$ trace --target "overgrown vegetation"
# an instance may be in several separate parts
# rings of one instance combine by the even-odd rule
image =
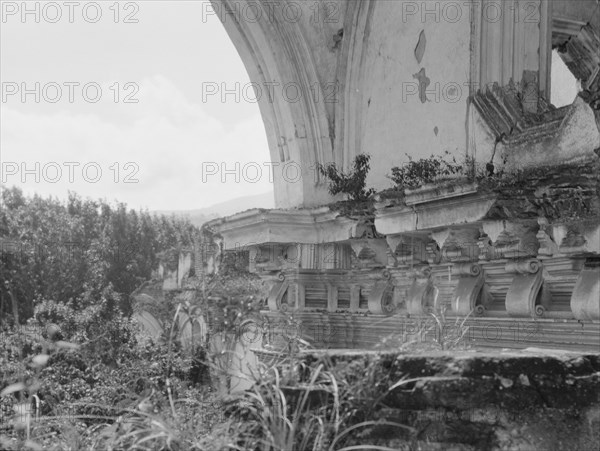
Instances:
[[[401,190],[410,189],[415,189],[427,184],[435,183],[448,178],[461,176],[473,178],[473,162],[468,160],[462,163],[458,163],[455,158],[447,150],[444,155],[431,155],[430,157],[417,160],[413,160],[411,156],[407,154],[408,162],[400,167],[393,167],[389,177],[394,183],[397,189]]]
[[[101,298],[100,303],[81,310],[54,302],[45,302],[36,306],[35,317],[17,329],[5,329],[0,344],[1,384],[4,388],[0,402],[3,422],[0,448],[5,449],[80,449],[167,449],[193,449],[194,440],[210,431],[213,424],[222,420],[219,403],[210,387],[192,383],[193,358],[185,353],[179,343],[161,339],[155,340],[144,334],[133,320],[126,318]],[[191,407],[202,405],[201,412]]]
[[[348,363],[332,362],[327,356],[309,364],[283,357],[279,362],[270,365],[260,364],[252,376],[253,384],[250,390],[238,393],[231,398],[228,407],[231,418],[240,425],[240,433],[236,438],[237,449],[250,450],[281,451],[285,450],[346,451],[357,449],[390,450],[384,447],[368,444],[372,437],[381,427],[398,429],[405,435],[408,443],[415,431],[408,426],[378,418],[378,411],[382,409],[381,401],[391,391],[388,387],[397,384],[402,385],[402,381],[391,381],[389,373],[383,366],[377,364],[378,356],[372,356],[371,360],[366,359],[364,366],[358,361]]]
[[[366,189],[366,178],[370,169],[370,155],[364,154],[360,154],[355,157],[353,164],[353,169],[347,173],[340,171],[334,163],[330,163],[326,165],[318,164],[317,169],[321,175],[329,180],[329,191],[331,195],[346,194],[352,201],[363,201],[374,195],[375,189]]]
[[[148,280],[158,265],[159,253],[178,247],[191,247],[197,230],[189,221],[173,217],[151,215],[148,211],[128,210],[125,204],[112,205],[102,200],[82,199],[72,192],[66,204],[52,198],[26,197],[19,188],[3,189],[1,193],[0,224],[0,315],[6,322],[10,316],[15,324],[31,317],[37,303],[48,300],[64,303],[71,302],[75,308],[86,308],[90,301],[100,298],[104,290],[110,287],[118,294],[119,307],[126,314],[131,312],[129,296],[143,281]]]
[[[226,253],[219,275],[188,278],[182,291],[159,296],[154,286],[148,286],[142,301],[131,302],[128,283],[147,277],[161,255],[176,256],[177,250],[190,245],[195,231],[180,221],[148,217],[145,238],[121,267],[103,247],[119,242],[121,231],[131,238],[141,230],[133,226],[137,213],[104,205],[104,217],[93,209],[95,203],[71,197],[72,211],[54,200],[26,199],[15,189],[4,198],[11,206],[2,213],[2,237],[34,239],[57,235],[60,240],[76,236],[99,252],[86,252],[73,261],[49,255],[2,253],[2,264],[11,270],[0,274],[17,303],[4,305],[0,345],[0,449],[101,450],[251,450],[255,451],[391,449],[368,443],[383,430],[395,429],[408,443],[416,437],[414,429],[382,419],[383,400],[391,391],[412,381],[391,379],[389,369],[375,362],[334,363],[326,358],[308,365],[298,354],[309,345],[295,334],[283,336],[287,343],[270,364],[261,364],[250,374],[250,389],[228,398],[219,393],[217,381],[230,378],[228,363],[248,319],[254,319],[260,333],[273,327],[259,314],[267,294],[261,280],[247,271],[245,258]],[[443,334],[446,318],[436,318],[437,344],[441,349],[454,349],[463,338]],[[221,348],[210,347],[209,338],[222,335],[224,344]],[[147,322],[135,320],[129,313],[152,312]],[[209,326],[207,332],[195,328],[203,321]],[[128,274],[111,277],[117,267]],[[32,304],[31,314],[20,303]],[[285,318],[292,326],[295,320],[291,314]],[[60,269],[47,273],[52,263]],[[25,275],[29,269],[34,276],[28,280]],[[49,274],[58,280],[47,281]]]

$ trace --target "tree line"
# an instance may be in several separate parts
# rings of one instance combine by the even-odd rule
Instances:
[[[75,308],[85,308],[101,298],[107,299],[127,315],[132,311],[129,296],[139,285],[150,278],[157,267],[162,254],[177,249],[192,247],[199,230],[186,218],[153,214],[146,210],[128,209],[125,203],[110,204],[105,200],[84,199],[71,191],[66,202],[50,197],[44,198],[38,195],[26,196],[18,187],[6,188],[1,189],[0,230],[0,317],[2,321],[22,323],[33,314],[35,305],[46,300],[68,304]]]

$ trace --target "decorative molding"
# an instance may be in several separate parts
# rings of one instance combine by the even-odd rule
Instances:
[[[375,225],[379,233],[388,236],[419,232],[429,235],[432,231],[447,228],[451,226],[460,226],[466,223],[477,223],[483,220],[494,205],[497,198],[496,194],[465,193],[460,196],[447,199],[434,199],[409,207],[404,206],[388,207],[384,203],[376,205]]]
[[[344,241],[356,237],[356,232],[359,221],[342,216],[326,207],[311,209],[287,210],[269,210],[255,209],[211,221],[207,225],[211,227],[223,237],[223,250],[241,250],[250,246],[260,244],[318,244]]]
[[[391,243],[396,246],[393,249],[393,255],[398,265],[420,265],[426,263],[428,263],[431,256],[428,252],[427,246],[430,244],[428,237],[423,235],[415,234],[410,235],[406,234],[395,238]],[[433,252],[433,249],[429,249],[429,252]]]
[[[442,257],[442,253],[440,248],[436,241],[432,240],[427,243],[425,249],[427,257],[427,262],[431,265],[440,263]]]
[[[277,282],[274,282],[272,287],[269,291],[267,302],[270,311],[280,311],[282,308],[282,299],[289,287],[289,282],[285,281],[281,281]]]
[[[434,297],[434,287],[431,278],[420,278],[418,277],[414,279],[412,284],[408,291],[406,305],[407,310],[410,315],[420,315],[425,313],[429,310],[434,307],[435,300]]]
[[[454,292],[451,305],[452,309],[452,313],[463,316],[474,314],[478,316],[483,315],[485,308],[485,304],[477,304],[481,298],[485,280],[482,268],[478,264],[472,263],[455,264],[452,268],[452,274],[459,276],[459,281]]]
[[[387,266],[388,262],[388,246],[385,239],[360,239],[358,240],[350,240],[349,243],[354,253],[353,264],[353,268],[357,269],[362,268],[374,268]]]
[[[495,250],[490,237],[483,232],[482,233],[478,240],[479,254],[479,260],[490,260],[494,258]]]
[[[539,317],[544,315],[548,301],[537,305],[538,297],[543,284],[542,263],[538,260],[533,259],[529,260],[513,261],[507,263],[505,267],[505,272],[515,274],[507,293],[505,302],[506,310],[510,316],[521,317]]]
[[[559,47],[559,54],[569,69],[578,80],[581,80],[583,88],[592,92],[597,92],[600,88],[600,53],[597,48],[600,48],[600,37],[596,33],[592,24],[584,24],[576,34],[572,34],[570,38]],[[576,29],[579,23],[577,22],[572,25]],[[569,30],[573,32],[576,30]]]
[[[393,315],[396,310],[396,306],[394,296],[394,288],[389,280],[376,282],[375,286],[371,290],[368,300],[368,305],[369,311],[375,314]]]
[[[354,157],[362,152],[363,120],[364,107],[363,88],[365,81],[364,73],[366,68],[364,62],[367,55],[371,24],[376,4],[376,0],[364,0],[357,2],[349,2],[345,20],[345,29],[349,30],[347,37],[343,40],[342,50],[338,65],[338,80],[343,80],[343,101],[338,104],[336,110],[336,149],[343,149],[342,165],[346,170],[350,169]]]
[[[504,228],[497,238],[494,243],[496,258],[524,258],[537,256],[539,245],[537,238],[537,224],[515,223],[503,221]]]
[[[586,24],[585,22],[561,17],[553,17],[552,22],[552,47],[559,47],[563,46],[573,37],[578,35]]]
[[[538,252],[538,256],[545,257],[549,257],[559,253],[559,249],[558,245],[554,241],[551,235],[552,232],[548,220],[545,218],[538,218],[538,223],[540,227],[536,237],[540,245]]]
[[[476,227],[464,227],[464,228],[452,230],[445,241],[442,248],[442,260],[446,262],[450,262],[454,263],[459,262],[470,262],[478,260],[480,252],[478,240],[479,242],[480,230]]]
[[[508,85],[511,81],[518,85],[523,81],[525,72],[535,72],[539,74],[536,89],[548,97],[549,91],[549,83],[547,83],[547,73],[550,62],[549,52],[546,48],[550,42],[551,16],[549,9],[548,0],[518,0],[497,2],[496,0],[478,0],[473,10],[477,13],[472,19],[471,36],[472,46],[471,75],[472,83],[480,87],[482,92],[495,83],[502,87]],[[499,20],[490,20],[486,15],[492,2],[495,8],[501,8]],[[531,17],[531,6],[536,8],[535,17]],[[519,20],[527,16],[530,20]]]
[[[571,310],[577,320],[592,320],[596,321],[600,320],[600,266],[596,261],[596,266],[583,268],[578,278],[573,291],[570,303]]]

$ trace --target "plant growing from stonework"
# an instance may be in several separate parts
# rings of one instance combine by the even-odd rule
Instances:
[[[395,184],[398,189],[415,189],[423,185],[433,183],[441,179],[458,175],[471,176],[472,168],[472,162],[466,160],[465,164],[459,164],[447,150],[443,156],[435,155],[417,160],[413,160],[411,156],[407,155],[408,159],[407,163],[400,167],[393,167],[390,178]]]
[[[249,390],[236,393],[230,398],[227,408],[231,420],[238,431],[236,449],[258,449],[272,451],[288,450],[343,451],[366,449],[392,451],[392,448],[367,444],[379,428],[399,428],[410,436],[416,432],[413,428],[377,417],[376,412],[382,406],[378,404],[387,394],[385,387],[393,383],[382,366],[373,361],[334,364],[327,356],[311,363],[301,362],[293,366],[260,364],[252,374],[253,384]]]
[[[366,189],[366,178],[370,168],[370,155],[364,154],[360,154],[355,157],[352,170],[346,173],[338,169],[335,163],[330,163],[326,165],[317,164],[317,170],[321,175],[329,180],[329,193],[334,196],[338,194],[346,194],[350,200],[357,201],[362,201],[366,200],[375,193],[375,189]]]
[[[415,323],[415,327],[407,328],[401,333],[393,333],[382,339],[374,348],[381,351],[392,349],[404,353],[408,353],[439,350],[444,351],[464,349],[469,348],[468,339],[469,326],[465,326],[466,322],[471,315],[471,313],[463,317],[458,317],[451,319],[446,315],[447,310],[447,306],[442,306],[437,309],[430,309],[427,313],[428,318],[419,321]]]

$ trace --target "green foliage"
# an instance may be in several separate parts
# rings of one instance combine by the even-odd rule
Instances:
[[[27,439],[33,443],[56,446],[61,449],[105,449],[111,446],[142,450],[138,445],[143,442],[151,449],[194,449],[192,443],[198,440],[198,433],[208,434],[207,427],[223,419],[218,402],[206,387],[197,386],[199,363],[207,357],[200,346],[194,356],[186,355],[176,341],[153,340],[143,334],[135,323],[114,310],[107,298],[113,294],[108,289],[104,296],[95,303],[81,310],[74,309],[73,305],[45,301],[36,306],[36,310],[26,329],[3,329],[5,339],[0,340],[0,388],[8,388],[0,400],[0,409],[8,418],[16,406],[26,402],[29,407],[36,392],[41,402],[34,422],[35,409],[29,408],[28,438],[20,435],[18,427],[12,431],[12,438],[2,437],[1,446],[6,449],[22,449]],[[201,416],[191,414],[188,410],[200,401],[202,406]],[[49,355],[42,365],[32,366],[41,355]],[[66,338],[74,345],[60,345]],[[17,426],[19,421],[7,424]],[[148,406],[143,407],[142,397]]]
[[[455,158],[447,150],[444,156],[437,156],[431,155],[430,157],[417,160],[413,160],[411,156],[407,155],[409,161],[401,167],[393,167],[391,176],[390,177],[398,189],[415,189],[423,185],[433,183],[441,179],[459,175],[463,175],[467,176],[470,171],[471,163],[461,164],[457,163]]]
[[[345,173],[339,170],[333,162],[326,165],[318,164],[317,169],[322,176],[326,177],[329,181],[329,191],[331,195],[344,194],[348,195],[351,200],[358,201],[366,200],[376,192],[372,189],[366,189],[366,178],[370,168],[370,155],[364,154],[360,154],[355,157],[352,172]]]
[[[130,313],[129,294],[144,281],[150,278],[153,270],[157,269],[160,253],[175,248],[192,247],[194,235],[200,232],[189,221],[173,217],[153,216],[147,211],[128,210],[124,204],[111,205],[103,201],[83,200],[72,192],[66,204],[52,198],[26,197],[19,188],[2,189],[0,219],[0,318],[22,323],[33,314],[35,304],[45,299],[72,304],[74,308],[85,307],[93,300],[103,296],[104,290],[110,286],[118,295],[118,304],[123,312]]]
[[[379,403],[388,392],[387,388],[393,384],[383,365],[368,359],[347,363],[339,362],[335,364],[327,358],[309,364],[290,361],[289,365],[261,365],[253,375],[253,385],[250,390],[236,394],[227,402],[227,408],[238,431],[235,443],[237,449],[274,451],[287,450],[302,450],[325,451],[359,449],[389,449],[367,444],[369,434],[379,427],[400,428],[410,433],[415,431],[402,424],[377,420],[376,412],[383,406]]]
[[[222,271],[208,281],[205,292],[206,298],[202,307],[207,313],[207,322],[210,326],[210,332],[215,333],[223,332],[230,333],[237,332],[241,323],[246,319],[260,315],[260,310],[264,307],[262,301],[269,294],[265,292],[265,285],[261,278],[255,274],[250,273],[238,266],[230,267],[224,265]],[[234,256],[229,255],[229,261],[238,261]]]

